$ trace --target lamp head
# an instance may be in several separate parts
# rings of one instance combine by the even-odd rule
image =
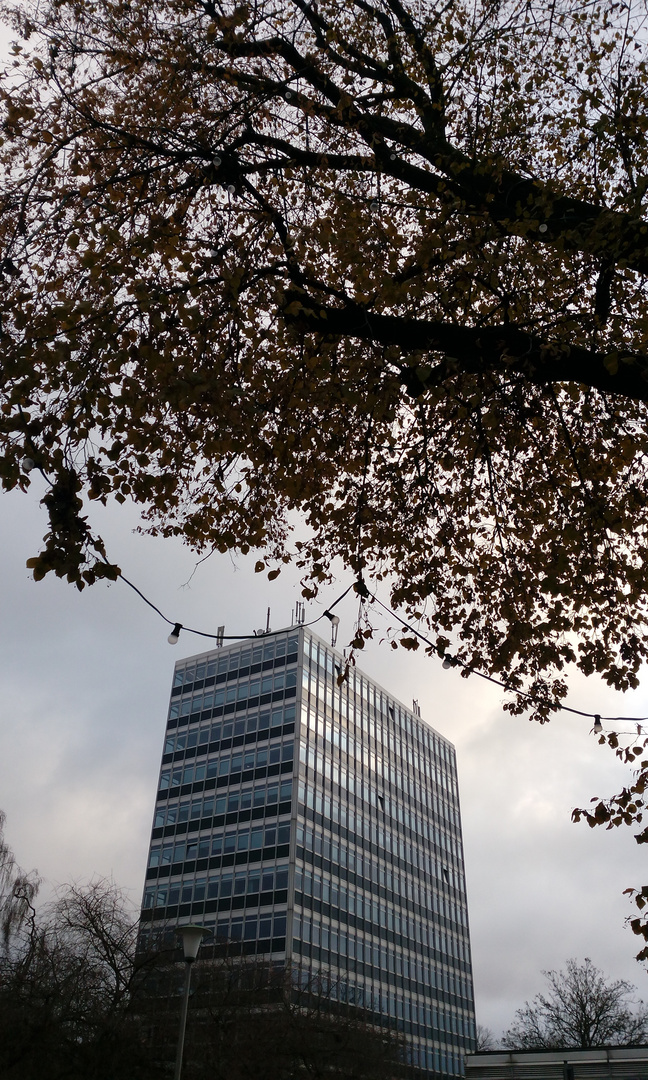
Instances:
[[[177,644],[182,627],[182,624],[176,623],[172,631],[169,635],[167,640],[169,644],[173,645]]]
[[[181,938],[184,958],[187,963],[192,963],[196,958],[200,944],[207,931],[204,927],[193,925],[185,925],[177,927],[177,934]]]

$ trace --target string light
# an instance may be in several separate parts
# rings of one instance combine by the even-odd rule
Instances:
[[[568,706],[556,701],[549,702],[532,693],[512,687],[505,682],[476,669],[463,662],[459,658],[448,653],[443,653],[442,666],[446,670],[458,666],[482,679],[500,687],[508,693],[514,693],[534,703],[542,705],[550,704],[559,711],[566,712],[587,718],[595,719],[594,732],[598,733],[603,732],[601,721],[612,722],[625,722],[637,724],[637,734],[641,733],[641,724],[647,721],[648,717],[615,717],[609,716],[603,717],[599,714],[595,714]],[[374,601],[393,618],[397,620],[403,628],[418,638],[432,650],[438,652],[437,646],[428,638],[413,626],[404,620],[385,604],[374,594],[369,592],[364,585],[368,597]],[[615,734],[635,734],[632,732],[615,732]]]
[[[604,732],[602,721],[614,723],[625,722],[635,724],[637,738],[642,734],[642,724],[648,721],[648,717],[603,716],[574,708],[556,701],[548,702],[537,695],[511,686],[505,682],[476,669],[449,653],[443,653],[442,666],[446,671],[457,666],[503,689],[508,693],[514,693],[533,703],[552,706],[558,711],[565,712],[594,720],[593,731],[596,735]],[[321,615],[307,623],[299,624],[305,627],[315,626],[324,617],[331,622],[333,647],[336,643],[340,620],[332,611],[354,588],[362,600],[373,600],[405,629],[424,643],[434,652],[438,652],[437,646],[416,628],[400,617],[367,588],[364,580],[360,578],[353,582]],[[225,635],[221,626],[216,635],[188,627],[169,619],[124,575],[120,574],[120,579],[127,585],[173,629],[167,639],[170,644],[177,644],[181,631],[217,641],[251,640],[257,638],[258,634],[246,635],[242,634]],[[263,637],[277,636],[285,630],[264,632]],[[634,734],[634,732],[616,732],[613,734]]]
[[[177,644],[181,631],[214,640],[220,645],[226,640],[252,640],[260,636],[267,637],[277,636],[285,631],[266,631],[262,635],[256,634],[249,635],[243,634],[225,635],[223,626],[219,627],[216,634],[209,633],[185,626],[166,617],[160,609],[133,583],[122,574],[118,578],[127,585],[170,626],[173,628],[167,639],[170,645]],[[313,626],[326,616],[331,621],[332,630],[336,637],[340,621],[338,616],[332,614],[332,609],[339,604],[355,585],[352,584],[333,602],[325,612],[310,622],[299,624],[306,627]]]

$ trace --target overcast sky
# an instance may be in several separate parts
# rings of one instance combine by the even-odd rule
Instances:
[[[201,639],[182,635],[177,647],[167,645],[167,626],[123,583],[97,585],[80,593],[57,578],[34,584],[24,560],[38,552],[47,522],[35,492],[0,495],[1,649],[0,806],[8,813],[7,838],[24,868],[36,868],[49,884],[111,876],[139,905],[174,661],[204,649]],[[425,720],[457,745],[478,1021],[499,1033],[511,1022],[515,1008],[542,988],[541,970],[561,966],[567,957],[589,957],[611,977],[630,979],[647,998],[644,969],[633,960],[640,944],[623,922],[633,909],[622,889],[644,883],[643,848],[635,844],[631,830],[594,830],[570,823],[571,808],[620,789],[629,775],[609,749],[598,745],[589,720],[564,715],[542,727],[502,712],[503,692],[473,677],[466,680],[431,659],[376,643],[366,650],[360,666],[408,706],[417,697]],[[268,605],[273,629],[290,624],[292,607],[300,597],[297,574],[283,573],[273,584],[253,572],[255,558],[214,557],[200,566],[188,586],[196,559],[177,543],[137,536],[134,509],[93,510],[114,561],[170,618],[209,632],[224,623],[228,634],[247,634],[264,624]],[[591,679],[573,678],[570,705],[607,714],[648,715],[647,690],[621,697]],[[341,604],[340,645],[351,637],[358,604],[350,597]],[[307,606],[307,620],[319,614],[352,580],[343,576],[316,604]]]

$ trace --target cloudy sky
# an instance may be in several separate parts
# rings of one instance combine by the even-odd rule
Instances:
[[[99,875],[113,878],[139,904],[174,660],[202,650],[202,640],[182,635],[177,647],[167,645],[167,626],[123,583],[97,585],[81,593],[57,579],[34,583],[24,561],[37,552],[47,525],[35,485],[32,493],[0,495],[1,684],[0,805],[7,813],[7,837],[23,867],[38,869],[48,886]],[[561,966],[567,957],[590,958],[610,976],[630,979],[646,998],[645,971],[633,960],[640,944],[623,922],[632,909],[622,889],[644,883],[643,849],[635,844],[630,830],[609,832],[570,823],[571,808],[620,789],[629,774],[590,732],[591,721],[565,715],[542,727],[502,712],[503,692],[475,678],[465,680],[436,661],[376,642],[364,653],[363,669],[408,705],[417,697],[425,719],[457,745],[478,1019],[498,1033],[511,1022],[515,1008],[542,988],[541,970]],[[268,605],[274,630],[288,624],[299,592],[297,574],[284,573],[272,584],[253,572],[254,558],[213,557],[193,572],[196,559],[178,544],[137,535],[134,509],[94,510],[112,559],[170,618],[209,632],[224,622],[228,634],[248,634],[264,624]],[[623,697],[590,680],[574,677],[569,704],[605,714],[648,715],[647,690]],[[357,605],[351,596],[341,604],[340,645],[351,637]],[[342,575],[338,583],[306,611],[312,619],[351,582]]]

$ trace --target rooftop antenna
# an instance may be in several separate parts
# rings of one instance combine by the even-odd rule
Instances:
[[[217,628],[216,645],[217,648],[223,648],[225,627],[226,626],[222,625]]]
[[[267,616],[265,632],[267,634],[271,633],[270,632],[270,617],[271,611],[270,607],[268,607],[267,612]]]
[[[302,625],[305,620],[305,603],[297,600],[295,607],[295,623],[298,625]]]
[[[421,717],[421,712],[419,702],[417,699],[413,699],[413,703],[412,710],[415,716],[419,718]]]

